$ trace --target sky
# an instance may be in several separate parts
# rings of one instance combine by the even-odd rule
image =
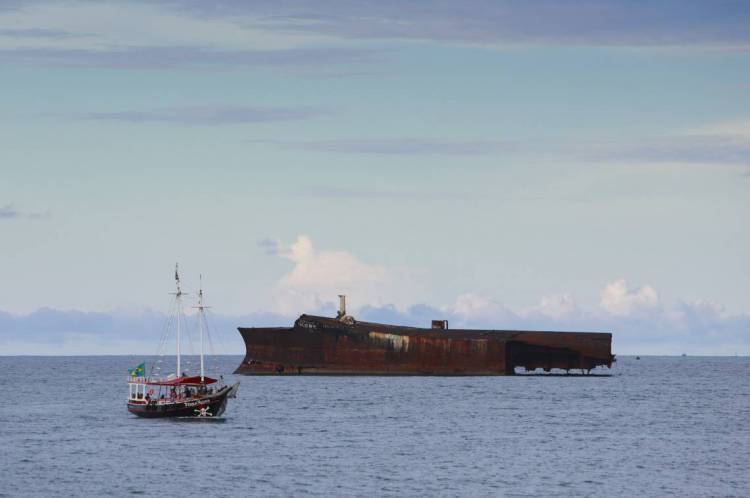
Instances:
[[[345,293],[356,318],[426,326],[430,319],[448,318],[454,327],[611,331],[617,354],[750,354],[750,3],[737,1],[390,1],[87,1],[1,0],[0,5],[0,354],[121,354],[154,352],[173,286],[174,263],[179,262],[186,287],[195,294],[199,275],[229,353],[244,353],[236,326],[290,324],[301,312],[333,314],[338,294]]]

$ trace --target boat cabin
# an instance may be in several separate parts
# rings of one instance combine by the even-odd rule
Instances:
[[[160,403],[168,403],[181,402],[208,394],[213,394],[215,390],[213,384],[218,383],[217,379],[197,376],[185,376],[162,380],[148,380],[144,378],[128,378],[128,384],[129,388],[128,401],[135,404]]]
[[[128,396],[128,402],[138,402],[139,400],[146,401],[148,394],[148,389],[145,378],[128,378],[128,387],[129,391]]]

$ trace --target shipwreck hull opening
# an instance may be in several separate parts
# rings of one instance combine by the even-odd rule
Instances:
[[[506,344],[505,375],[514,375],[517,368],[522,368],[527,372],[532,372],[538,369],[548,372],[555,370],[561,370],[567,372],[573,370],[579,370],[583,372],[588,372],[600,366],[611,368],[611,359],[597,358],[590,357],[581,352],[568,348],[553,347],[529,344],[521,342],[511,341]]]

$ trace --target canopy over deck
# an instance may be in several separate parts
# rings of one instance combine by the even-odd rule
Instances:
[[[200,376],[187,376],[185,377],[178,377],[173,379],[161,380],[150,380],[145,383],[149,385],[174,386],[199,386],[205,384],[212,384],[217,382],[217,379],[205,377],[203,383]]]

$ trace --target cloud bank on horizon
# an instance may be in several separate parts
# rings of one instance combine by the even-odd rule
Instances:
[[[434,319],[447,319],[453,328],[605,331],[614,333],[613,348],[616,354],[649,354],[750,355],[750,315],[727,315],[720,304],[704,301],[663,303],[656,289],[648,285],[632,286],[622,277],[605,285],[601,291],[599,302],[589,306],[581,305],[568,293],[542,296],[538,304],[519,309],[512,309],[489,296],[471,292],[460,293],[452,303],[439,307],[419,301],[412,275],[402,270],[368,264],[345,250],[318,251],[309,236],[301,235],[287,247],[278,240],[266,239],[259,242],[269,256],[281,258],[292,262],[292,268],[278,280],[274,293],[275,309],[259,310],[242,315],[217,314],[212,317],[213,328],[221,347],[216,351],[225,354],[243,354],[243,345],[236,330],[237,326],[289,326],[300,313],[335,315],[336,294],[349,294],[350,311],[360,320],[426,327]],[[166,318],[162,313],[151,310],[104,312],[65,311],[43,308],[27,315],[14,315],[0,311],[0,346],[4,354],[105,354],[152,353],[158,333]],[[387,301],[394,296],[402,296],[397,301]]]

